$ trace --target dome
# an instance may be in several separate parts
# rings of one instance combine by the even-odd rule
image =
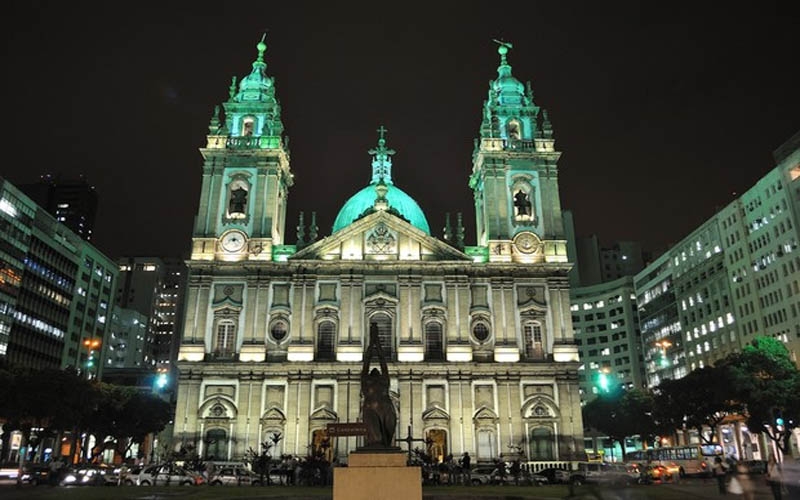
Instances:
[[[343,206],[336,217],[333,227],[334,233],[347,226],[356,220],[369,209],[374,207],[377,196],[375,182],[355,193]],[[426,217],[416,201],[398,187],[390,184],[386,197],[390,210],[394,210],[409,221],[412,225],[430,235],[430,229]]]

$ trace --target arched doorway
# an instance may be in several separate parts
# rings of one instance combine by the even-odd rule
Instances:
[[[530,445],[530,459],[533,461],[549,461],[555,459],[553,447],[553,434],[551,429],[544,427],[537,427],[531,432],[529,441]]]
[[[426,432],[427,453],[432,457],[432,459],[437,462],[443,462],[448,455],[447,438],[447,431],[442,429],[431,429]]]
[[[207,431],[204,439],[205,449],[205,460],[227,460],[228,458],[227,452],[228,446],[227,432],[223,429],[215,428]]]

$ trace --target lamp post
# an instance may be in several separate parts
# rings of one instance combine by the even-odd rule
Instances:
[[[96,361],[94,357],[95,351],[99,349],[102,343],[101,339],[97,338],[86,338],[83,342],[83,346],[86,348],[87,352],[86,368],[87,378],[92,378],[91,374],[92,370],[95,366]],[[97,361],[99,363],[99,355]]]
[[[663,367],[669,367],[669,361],[667,357],[667,349],[673,345],[672,342],[666,339],[655,342],[656,347],[660,348],[662,354],[660,365]]]

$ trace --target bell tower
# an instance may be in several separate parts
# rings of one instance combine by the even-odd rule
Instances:
[[[263,36],[257,45],[258,55],[252,66],[252,71],[238,83],[234,76],[230,86],[228,100],[215,108],[210,121],[206,147],[199,149],[204,159],[200,202],[193,233],[192,260],[219,260],[232,261],[255,260],[272,260],[274,247],[284,244],[288,189],[293,185],[288,144],[281,118],[281,108],[275,93],[275,79],[266,74],[267,65],[263,58],[267,45]]]
[[[468,182],[474,193],[477,245],[488,248],[489,261],[529,261],[566,262],[566,252],[557,177],[557,162],[561,153],[555,150],[552,127],[546,111],[534,104],[530,81],[524,85],[513,76],[506,56],[513,45],[506,42],[497,42],[500,59],[497,78],[489,83],[488,97],[484,103],[479,138],[475,140],[472,173]]]

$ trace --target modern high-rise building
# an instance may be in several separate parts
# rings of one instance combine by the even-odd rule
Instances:
[[[664,378],[680,378],[692,370],[709,365],[731,353],[737,352],[757,335],[767,335],[782,340],[796,363],[800,352],[800,261],[797,207],[800,203],[800,132],[775,151],[777,165],[751,187],[640,272],[635,279],[645,361],[649,386],[657,386]]]
[[[571,290],[571,309],[574,332],[580,355],[579,381],[582,402],[588,402],[599,394],[614,392],[620,389],[643,388],[647,386],[644,377],[644,363],[634,287],[632,275],[609,282]]]
[[[76,368],[93,377],[101,375],[100,356],[108,331],[117,266],[99,251],[63,225],[8,181],[0,178],[0,222],[4,235],[0,242],[0,353],[13,363],[34,368]]]
[[[65,178],[60,175],[46,174],[41,176],[39,182],[19,185],[18,188],[27,194],[33,201],[46,210],[59,222],[63,224],[88,242],[92,240],[98,201],[97,195],[94,186],[90,185],[83,176],[76,178]]]
[[[359,421],[362,364],[370,330],[375,327],[389,366],[391,396],[398,413],[396,435],[427,439],[427,451],[439,459],[468,451],[480,462],[503,456],[535,461],[573,460],[583,457],[583,430],[578,387],[578,352],[572,335],[566,246],[557,181],[558,153],[547,113],[534,103],[531,88],[514,77],[507,59],[508,45],[499,46],[500,64],[484,104],[475,103],[480,126],[471,169],[463,175],[475,198],[476,245],[465,246],[462,227],[449,231],[442,240],[433,236],[421,206],[394,182],[391,150],[383,126],[372,150],[371,183],[357,191],[338,212],[331,235],[287,244],[285,219],[289,190],[294,182],[274,77],[267,75],[262,41],[251,73],[230,87],[229,97],[213,115],[206,144],[199,207],[193,232],[185,320],[178,361],[180,374],[174,438],[197,449],[203,458],[234,459],[278,431],[284,438],[272,453],[306,454],[312,448],[344,461],[361,438],[341,437],[332,445],[326,430],[328,423]]]
[[[183,261],[177,258],[137,257],[118,258],[120,274],[116,296],[116,304],[121,308],[134,310],[148,320],[147,337],[143,350],[143,367],[151,367],[157,370],[171,371],[177,354],[178,332],[182,321],[183,301],[186,279],[186,267]]]

